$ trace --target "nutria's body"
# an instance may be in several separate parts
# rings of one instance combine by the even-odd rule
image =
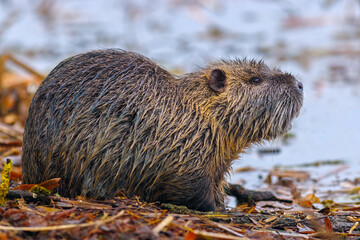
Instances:
[[[101,50],[78,55],[61,62],[46,78],[34,96],[26,123],[23,145],[23,183],[37,183],[53,178],[59,177],[63,180],[59,190],[60,195],[73,197],[80,195],[97,198],[112,198],[119,189],[128,196],[136,195],[147,201],[168,202],[200,210],[212,210],[223,205],[223,187],[232,163],[244,149],[265,139],[272,139],[286,132],[292,120],[299,111],[302,104],[302,86],[292,75],[268,68],[264,63],[244,60],[224,61],[211,65],[196,72],[179,77],[172,75],[152,61],[138,54],[119,50]]]

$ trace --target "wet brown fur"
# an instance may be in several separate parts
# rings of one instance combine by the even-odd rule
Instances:
[[[225,178],[231,169],[231,165],[241,152],[253,143],[258,143],[265,139],[272,139],[286,132],[292,120],[299,111],[302,104],[302,94],[297,87],[295,77],[276,69],[271,69],[262,62],[244,60],[222,61],[210,65],[196,72],[180,76],[174,76],[150,60],[136,53],[112,49],[90,52],[72,57],[63,61],[49,74],[39,88],[33,99],[26,122],[23,146],[23,183],[38,183],[58,176],[63,180],[58,192],[62,195],[72,197],[79,195],[96,198],[113,198],[116,191],[121,190],[128,196],[136,195],[147,201],[168,202],[200,210],[212,210],[223,205],[223,187],[226,183]],[[226,75],[226,84],[225,91],[221,93],[213,90],[208,84],[213,69],[221,69]],[[253,77],[259,77],[263,82],[257,86],[250,82]]]

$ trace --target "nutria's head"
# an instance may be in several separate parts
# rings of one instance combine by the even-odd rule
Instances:
[[[257,143],[264,139],[269,140],[277,137],[287,132],[291,127],[291,122],[299,113],[303,100],[303,86],[301,82],[297,81],[295,77],[288,73],[284,73],[277,69],[271,69],[261,61],[260,62],[243,60],[236,60],[234,61],[226,61],[212,65],[204,71],[209,87],[210,91],[213,91],[212,102],[208,107],[215,113],[216,119],[220,122],[225,135],[230,137],[230,145],[236,144],[241,149],[248,146],[252,143]]]

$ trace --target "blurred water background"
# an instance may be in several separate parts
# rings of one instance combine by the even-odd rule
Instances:
[[[255,171],[235,173],[231,178],[231,182],[241,182],[248,188],[266,187],[262,180],[274,166],[294,166],[307,163],[341,160],[346,167],[339,170],[339,166],[330,164],[319,167],[298,166],[294,169],[310,171],[312,180],[318,180],[316,184],[324,190],[338,190],[340,178],[353,180],[359,177],[360,149],[360,0],[321,0],[317,1],[275,0],[155,0],[151,1],[131,0],[109,0],[105,1],[85,0],[0,0],[0,54],[9,53],[14,55],[43,73],[47,73],[60,61],[68,56],[94,49],[109,48],[120,48],[135,51],[150,57],[171,71],[178,74],[194,70],[220,58],[246,57],[264,60],[269,65],[290,72],[303,82],[305,91],[305,100],[302,113],[294,122],[291,134],[287,140],[279,139],[248,150],[234,166],[235,170],[244,166],[254,167]],[[311,185],[303,185],[313,191]]]

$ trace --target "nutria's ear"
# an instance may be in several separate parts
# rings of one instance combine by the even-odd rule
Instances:
[[[219,93],[221,93],[225,91],[226,85],[226,75],[224,71],[220,69],[213,69],[209,80],[209,86],[215,91]]]

